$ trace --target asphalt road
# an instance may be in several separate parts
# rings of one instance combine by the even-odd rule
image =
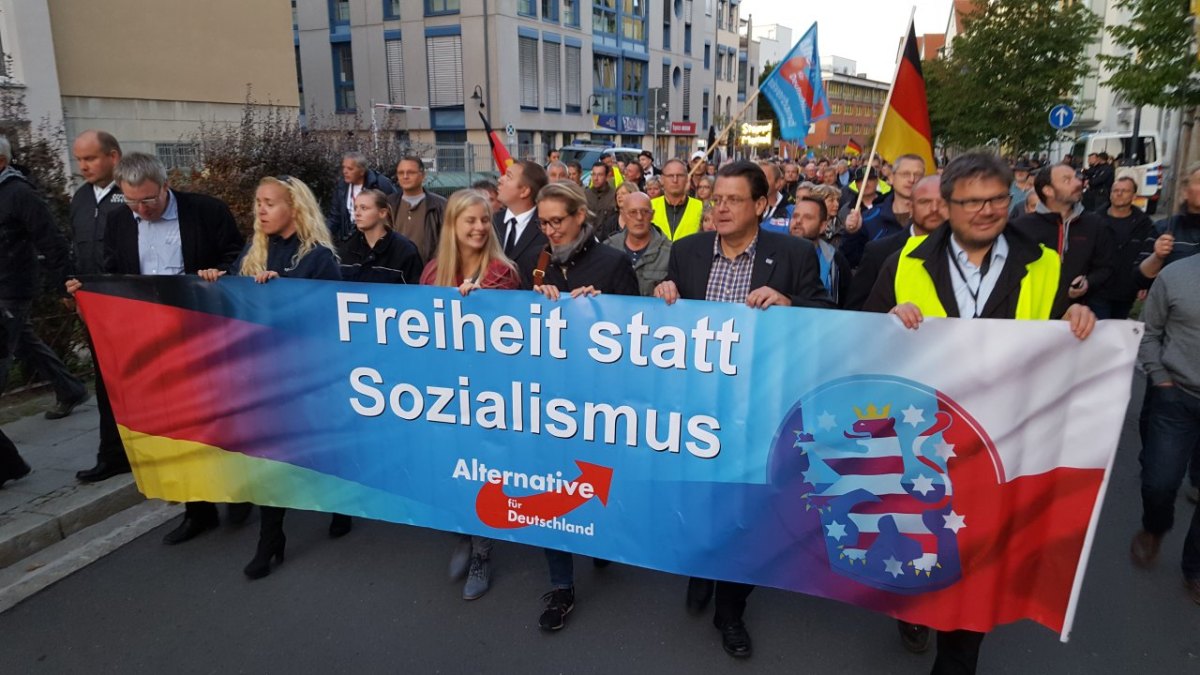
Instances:
[[[563,632],[543,635],[537,628],[541,594],[549,588],[541,551],[500,543],[493,554],[497,573],[491,593],[474,603],[460,600],[460,586],[445,579],[451,536],[429,530],[363,521],[344,540],[327,540],[325,515],[293,512],[288,519],[288,560],[268,578],[250,583],[240,573],[255,548],[256,519],[241,528],[224,527],[180,547],[164,547],[159,540],[173,522],[131,543],[0,615],[0,673],[330,673],[334,672],[709,673],[928,673],[933,655],[915,656],[902,651],[891,619],[834,602],[763,588],[752,595],[746,618],[755,641],[755,655],[744,663],[726,657],[708,617],[689,617],[683,607],[685,580],[670,575],[615,564],[601,571],[577,557],[577,604]],[[1129,419],[1104,509],[1071,641],[1064,646],[1052,632],[1028,622],[998,628],[984,644],[981,673],[1200,673],[1200,609],[1183,592],[1178,565],[1183,531],[1171,533],[1156,571],[1133,570],[1126,547],[1138,524],[1137,442]],[[1180,512],[1191,507],[1180,497]]]

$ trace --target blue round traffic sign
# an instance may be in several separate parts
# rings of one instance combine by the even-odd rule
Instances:
[[[1049,112],[1049,121],[1052,128],[1061,130],[1068,127],[1073,123],[1075,116],[1075,111],[1069,106],[1065,104],[1060,104],[1053,107]]]

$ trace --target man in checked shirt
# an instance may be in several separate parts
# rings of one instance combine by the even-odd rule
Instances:
[[[743,303],[751,307],[764,309],[776,305],[831,309],[835,307],[819,279],[819,262],[814,247],[806,240],[761,230],[759,225],[768,206],[769,185],[763,170],[751,161],[737,161],[718,170],[712,198],[716,231],[697,233],[674,242],[667,278],[655,288],[654,295],[671,304],[680,299]],[[746,599],[754,587],[747,584],[693,578],[689,582],[686,607],[695,613],[702,611],[716,591],[714,625],[721,631],[723,648],[733,657],[751,656],[751,640],[743,621]]]

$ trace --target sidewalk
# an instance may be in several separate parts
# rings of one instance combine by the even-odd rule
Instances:
[[[74,472],[94,466],[98,440],[98,415],[94,398],[79,407],[67,419],[45,420],[40,412],[3,425],[4,432],[13,440],[33,471],[22,480],[6,482],[0,490],[0,570],[144,500],[136,488],[132,474],[120,475],[96,484],[82,484],[75,479]]]

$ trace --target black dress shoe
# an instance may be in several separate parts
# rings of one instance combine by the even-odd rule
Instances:
[[[328,532],[330,538],[339,538],[349,533],[353,527],[353,522],[350,516],[342,514],[332,514]]]
[[[69,415],[77,407],[88,400],[89,395],[86,389],[81,396],[71,401],[56,401],[55,405],[44,414],[45,419],[50,420],[55,420],[63,418]]]
[[[18,480],[28,475],[31,471],[31,467],[22,459],[18,457],[19,466],[16,470],[6,475],[0,476],[0,487],[3,487],[4,483],[11,480]]]
[[[708,604],[713,595],[715,587],[715,582],[711,580],[698,578],[690,578],[688,584],[686,599],[686,607],[690,614],[698,614],[702,612]]]
[[[264,538],[260,537],[258,542],[255,556],[246,566],[243,571],[248,578],[254,580],[270,575],[272,559],[278,564],[284,562],[286,538],[281,532]]]
[[[933,632],[930,628],[921,625],[908,623],[903,621],[898,621],[897,624],[903,647],[910,652],[916,654],[920,654],[929,650],[932,645],[933,639]]]
[[[725,651],[731,656],[738,658],[745,658],[752,655],[752,643],[744,622],[740,620],[721,622],[714,620],[714,624],[721,633],[722,645]]]
[[[100,461],[93,468],[86,470],[82,470],[76,473],[76,478],[82,482],[91,483],[102,481],[117,475],[131,472],[131,468],[128,463],[118,463],[106,461]]]
[[[201,521],[193,518],[185,517],[179,526],[167,534],[163,538],[163,543],[167,545],[173,545],[182,543],[190,540],[203,533],[216,527],[218,523]]]
[[[252,512],[253,504],[248,502],[228,504],[226,520],[230,525],[241,525],[245,523]]]

